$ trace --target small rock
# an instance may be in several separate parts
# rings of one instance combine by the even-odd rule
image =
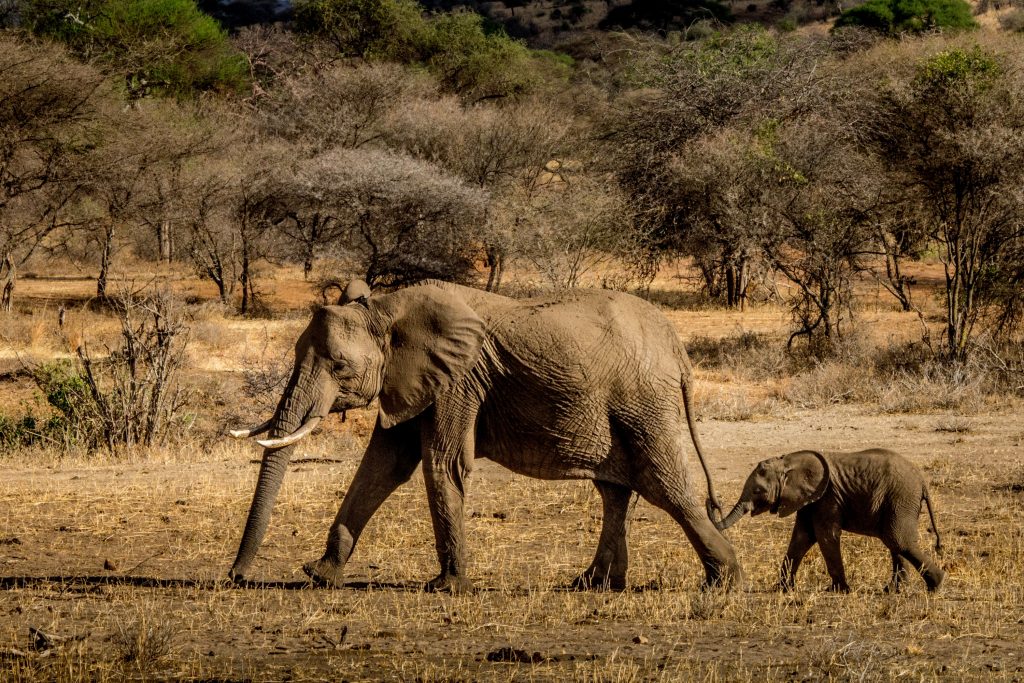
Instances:
[[[110,560],[106,559],[104,562],[103,569],[109,571],[116,571],[117,569],[116,565]]]
[[[638,635],[633,637],[632,642],[636,644],[647,644],[650,642],[648,638],[642,635]]]

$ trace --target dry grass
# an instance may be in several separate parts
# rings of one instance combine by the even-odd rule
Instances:
[[[256,448],[217,437],[225,422],[266,416],[256,399],[241,399],[244,374],[268,378],[305,322],[302,312],[269,322],[240,319],[209,303],[195,308],[191,379],[200,390],[204,429],[174,448],[110,456],[33,451],[0,455],[0,680],[330,680],[513,681],[1015,680],[1023,677],[1024,533],[1021,529],[1024,449],[1015,399],[993,404],[986,385],[951,375],[898,373],[910,364],[896,350],[915,334],[916,318],[881,310],[864,352],[819,365],[791,360],[782,352],[785,311],[766,306],[748,312],[668,311],[697,362],[700,428],[723,501],[731,501],[754,462],[801,447],[847,450],[882,445],[899,449],[924,468],[930,480],[950,577],[940,593],[930,596],[916,577],[901,596],[881,593],[889,572],[888,554],[877,541],[848,535],[842,540],[853,595],[826,594],[827,575],[817,550],[810,553],[791,595],[772,590],[791,522],[765,516],[743,521],[729,533],[746,572],[745,586],[730,594],[698,592],[702,569],[676,523],[643,500],[634,508],[630,536],[630,592],[572,593],[561,590],[591,559],[601,524],[601,501],[590,483],[532,481],[481,460],[471,479],[465,514],[472,576],[481,590],[458,597],[422,593],[418,587],[437,570],[422,476],[418,474],[385,503],[365,532],[348,567],[349,587],[337,590],[307,589],[299,565],[321,553],[325,534],[358,464],[374,418],[372,411],[353,411],[344,425],[333,419],[297,451],[252,575],[261,584],[237,589],[222,581],[237,547],[256,476]],[[4,319],[0,355],[30,350],[44,358],[61,353],[61,343],[46,343],[48,314],[41,308]],[[89,335],[116,328],[99,314],[73,309]],[[301,282],[283,277],[283,299],[304,307]],[[33,650],[30,626],[56,637],[47,649]],[[519,661],[488,661],[505,648]],[[6,381],[0,388],[8,398],[16,385]]]

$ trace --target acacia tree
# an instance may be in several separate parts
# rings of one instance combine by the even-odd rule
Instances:
[[[756,153],[756,142],[750,135],[730,128],[713,131],[688,142],[668,167],[673,176],[673,201],[690,209],[685,218],[687,227],[679,246],[681,252],[693,257],[703,279],[705,288],[712,298],[723,299],[726,306],[744,309],[753,274],[762,260],[761,237],[765,231],[765,209],[761,200],[761,169]]]
[[[95,122],[95,103],[101,78],[92,69],[70,61],[53,47],[23,40],[10,33],[2,33],[0,37],[0,274],[3,284],[0,290],[0,308],[11,310],[17,277],[17,268],[27,260],[51,234],[75,220],[66,211],[81,190],[81,178],[76,172],[74,160],[80,155],[85,137]]]
[[[840,40],[815,38],[783,40],[765,30],[743,28],[665,52],[661,47],[647,50],[636,68],[642,88],[624,95],[615,104],[605,135],[611,168],[635,208],[632,224],[649,244],[647,255],[654,263],[670,250],[704,259],[707,268],[706,281],[714,289],[718,282],[733,282],[733,305],[739,300],[750,251],[739,241],[735,251],[707,248],[701,236],[727,223],[730,231],[748,229],[740,215],[727,216],[742,205],[725,195],[737,187],[727,177],[713,178],[709,166],[691,173],[684,166],[713,163],[698,156],[718,145],[715,161],[723,172],[734,177],[751,172],[743,167],[742,152],[729,152],[724,140],[712,142],[715,133],[729,126],[753,131],[763,124],[789,120],[815,109],[826,96],[828,74],[816,67]],[[695,213],[709,211],[698,218]]]
[[[315,154],[335,147],[358,148],[377,141],[385,135],[389,118],[402,106],[419,95],[429,94],[432,84],[430,79],[392,63],[350,63],[309,59],[280,74],[259,104],[265,128],[272,134],[283,138]]]
[[[929,238],[939,245],[945,275],[946,335],[947,355],[960,362],[968,355],[975,326],[989,304],[999,301],[999,292],[1006,292],[1007,277],[1012,277],[1012,254],[1018,253],[1024,236],[1024,198],[1020,192],[1024,181],[1024,82],[1018,70],[1008,67],[998,55],[976,47],[944,50],[917,61],[912,73],[895,80],[877,99],[879,123],[871,128],[868,141],[887,165],[892,181],[902,186],[913,200]]]
[[[758,152],[762,177],[761,205],[765,208],[768,230],[763,233],[762,244],[763,252],[770,265],[797,287],[797,295],[790,301],[797,327],[790,337],[789,344],[805,335],[814,354],[829,353],[845,330],[845,326],[853,314],[852,280],[873,252],[872,218],[878,207],[870,159],[857,150],[852,132],[841,120],[812,115],[776,130],[770,128],[760,132]]]
[[[254,211],[258,211],[264,220],[272,219],[283,210],[308,218],[314,212],[320,214],[320,219],[330,218],[333,231],[338,230],[330,250],[344,260],[372,286],[397,286],[433,277],[465,282],[473,276],[487,194],[450,176],[434,165],[399,154],[377,150],[349,150],[337,149],[318,156],[302,165],[303,177],[315,179],[322,193],[320,202],[310,201],[309,196],[292,195],[293,204],[282,206],[274,180],[255,187],[252,196]]]
[[[439,165],[463,181],[488,193],[510,211],[517,200],[531,203],[533,186],[549,161],[558,158],[560,150],[569,146],[566,141],[570,131],[567,121],[555,108],[539,101],[526,100],[501,106],[475,105],[469,107],[452,96],[438,99],[422,98],[396,112],[385,139],[389,143],[416,157]],[[482,236],[488,273],[487,291],[497,291],[500,287],[506,260],[515,255],[515,237],[499,226]],[[491,214],[488,222],[504,220],[501,216]]]
[[[302,263],[304,279],[309,279],[316,260],[348,234],[348,227],[342,219],[350,207],[339,205],[334,175],[324,172],[324,159],[314,157],[279,166],[270,173],[262,189],[261,209],[266,219],[283,238],[285,249],[291,257]]]
[[[552,287],[559,289],[579,287],[582,283],[582,278],[599,266],[621,255],[627,247],[631,234],[625,227],[627,213],[624,198],[611,186],[611,178],[592,178],[581,172],[571,172],[552,162],[550,171],[534,179],[532,183],[522,183],[496,201],[491,212],[491,229],[500,234],[494,236],[494,242],[507,245],[511,252],[528,262]]]

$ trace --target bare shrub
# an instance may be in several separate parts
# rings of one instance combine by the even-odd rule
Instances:
[[[495,242],[509,255],[523,259],[537,270],[550,287],[560,289],[580,286],[584,277],[591,275],[601,266],[613,260],[627,248],[630,232],[626,227],[628,216],[622,196],[607,187],[608,182],[579,175],[572,177],[556,162],[552,162],[547,172],[534,182],[514,187],[499,200],[491,213],[491,224]]]
[[[129,623],[117,622],[118,630],[113,639],[119,661],[136,675],[144,679],[160,675],[163,668],[172,654],[177,631],[169,623],[151,614],[140,616]]]
[[[119,348],[109,349],[106,358],[95,357],[85,343],[75,351],[81,366],[81,376],[88,388],[91,410],[104,443],[110,449],[165,443],[170,435],[172,425],[180,426],[187,393],[178,383],[178,373],[184,360],[189,334],[185,311],[167,289],[155,289],[148,292],[124,292],[112,304],[120,321],[122,338]]]
[[[262,102],[265,124],[269,131],[317,153],[336,147],[358,148],[380,139],[386,133],[388,120],[406,103],[419,97],[429,96],[434,86],[429,78],[392,63],[370,63],[354,64],[334,61],[323,64],[308,64],[282,75],[277,85]]]
[[[689,355],[694,364],[706,369],[720,370],[745,379],[762,380],[778,377],[784,373],[787,365],[781,341],[764,334],[747,331],[742,331],[735,335],[720,338],[696,337],[687,341],[686,346]]]

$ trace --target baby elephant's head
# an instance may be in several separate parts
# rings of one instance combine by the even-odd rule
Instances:
[[[825,493],[829,479],[829,467],[826,459],[819,453],[812,451],[799,451],[760,462],[747,478],[739,500],[729,514],[715,525],[721,530],[729,528],[748,512],[755,516],[769,511],[784,517],[817,500]]]

